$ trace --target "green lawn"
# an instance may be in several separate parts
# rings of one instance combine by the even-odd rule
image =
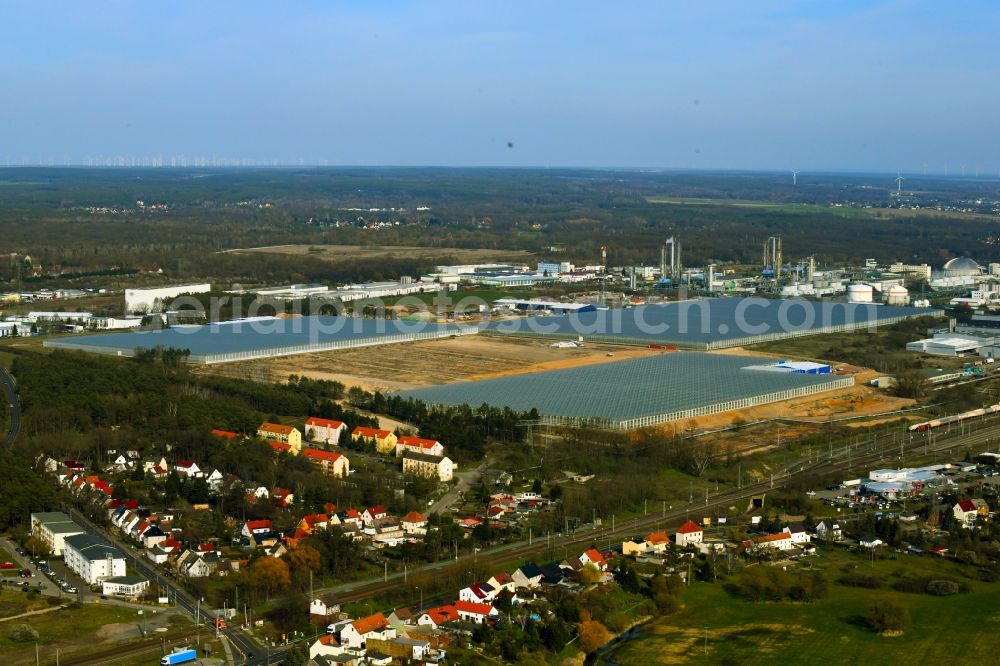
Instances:
[[[698,661],[710,663],[756,664],[786,663],[809,664],[993,663],[997,644],[991,629],[1000,619],[1000,584],[972,583],[972,592],[946,597],[898,593],[889,589],[869,590],[841,586],[831,581],[826,598],[812,603],[775,602],[755,603],[732,599],[719,584],[697,583],[686,591],[683,598],[685,608],[680,614],[653,622],[640,638],[623,645],[607,664],[678,664]],[[844,566],[856,566],[865,573],[873,571],[890,581],[901,575],[940,574],[962,578],[969,570],[944,560],[902,555],[896,560],[878,560],[873,568],[862,556],[836,552],[814,558],[815,567],[826,569],[830,579],[836,578]],[[909,608],[913,625],[900,637],[882,637],[868,629],[864,620],[873,599],[892,596]]]

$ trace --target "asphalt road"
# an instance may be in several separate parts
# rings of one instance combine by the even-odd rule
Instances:
[[[125,543],[115,535],[96,525],[88,517],[72,507],[67,507],[68,513],[83,525],[112,542],[132,560],[133,567],[138,574],[151,581],[154,581],[171,591],[169,595],[178,608],[190,615],[194,619],[199,619],[210,627],[214,626],[215,615],[208,609],[200,605],[198,601],[172,579],[163,575],[163,572],[143,556],[142,552]],[[237,629],[231,627],[221,631],[245,658],[244,663],[261,664],[280,663],[284,656],[284,649],[268,650],[259,646],[253,639]]]
[[[8,446],[12,445],[14,440],[18,433],[20,428],[20,405],[18,397],[16,385],[13,379],[5,369],[0,368],[0,382],[3,386],[8,406],[10,423],[6,437],[6,442]]]

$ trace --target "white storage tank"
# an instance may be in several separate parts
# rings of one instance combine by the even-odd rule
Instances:
[[[848,302],[855,303],[873,303],[873,288],[867,284],[852,284],[847,287]]]
[[[900,306],[904,306],[908,304],[909,300],[908,290],[904,287],[900,285],[895,285],[887,291],[886,301],[888,305]]]

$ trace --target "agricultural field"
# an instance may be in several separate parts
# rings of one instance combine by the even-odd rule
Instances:
[[[684,609],[675,616],[660,618],[642,629],[637,638],[623,643],[598,663],[619,665],[709,663],[733,664],[928,663],[993,663],[996,642],[989,628],[1000,619],[995,610],[1000,602],[1000,585],[967,579],[974,570],[936,557],[902,555],[870,562],[863,556],[821,548],[821,554],[809,562],[828,577],[829,591],[825,597],[812,603],[743,601],[729,596],[721,584],[695,583],[683,596]],[[899,636],[880,636],[867,625],[868,608],[874,600],[887,597],[894,598],[909,610],[912,625]],[[902,576],[941,575],[963,580],[971,586],[971,591],[945,597],[899,592],[886,588]],[[849,571],[878,576],[886,583],[876,590],[842,586],[833,580]]]

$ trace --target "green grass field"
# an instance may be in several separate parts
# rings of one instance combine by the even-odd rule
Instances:
[[[25,618],[0,623],[0,653],[12,659],[6,663],[27,663],[27,659],[34,663],[35,643],[19,643],[10,640],[9,633],[16,626],[25,622],[39,633],[39,645],[44,652],[53,652],[58,646],[63,654],[81,653],[109,645],[94,635],[104,626],[136,621],[135,611],[119,607],[95,604],[87,604],[78,608],[67,608]],[[5,610],[13,610],[23,603],[12,595],[28,596],[18,592],[5,591],[1,597],[8,603]],[[33,604],[31,609],[48,607],[44,600]]]
[[[734,599],[724,591],[721,584],[695,583],[683,596],[685,608],[680,614],[648,624],[641,637],[624,644],[603,663],[619,665],[705,663],[764,664],[796,663],[809,664],[995,663],[996,642],[991,629],[1000,619],[1000,584],[971,582],[972,592],[945,597],[899,593],[887,588],[870,590],[842,586],[832,582],[844,568],[857,566],[860,572],[878,574],[887,581],[897,580],[900,575],[947,575],[962,579],[972,570],[951,562],[925,557],[898,555],[899,559],[884,559],[871,564],[862,556],[836,551],[823,553],[811,561],[816,568],[825,570],[830,581],[829,592],[824,599],[811,603],[776,602],[756,603]],[[912,624],[901,636],[883,637],[870,630],[865,621],[869,606],[876,598],[895,597],[910,610]]]
[[[648,197],[647,202],[654,204],[689,206],[717,206],[762,209],[780,212],[806,213],[826,213],[842,217],[859,218],[866,218],[874,216],[871,209],[844,207],[835,207],[812,204],[789,204],[755,201],[720,199],[692,198],[676,198]]]

